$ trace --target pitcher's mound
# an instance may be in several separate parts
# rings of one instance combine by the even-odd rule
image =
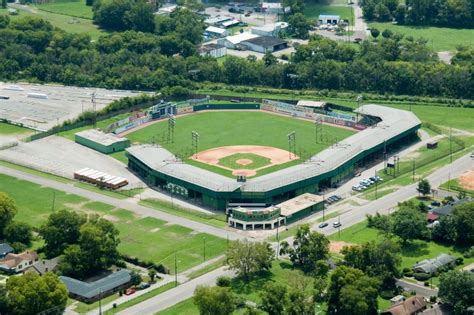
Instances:
[[[238,159],[240,160],[236,160],[236,162],[237,164],[242,165],[244,166],[252,163],[253,161],[249,159]]]

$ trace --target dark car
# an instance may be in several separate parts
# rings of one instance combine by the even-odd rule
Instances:
[[[328,226],[328,223],[326,222],[322,222],[324,223],[319,224],[319,228],[323,228]]]
[[[435,201],[431,202],[431,205],[435,207],[437,207],[441,206],[441,203],[438,201]]]

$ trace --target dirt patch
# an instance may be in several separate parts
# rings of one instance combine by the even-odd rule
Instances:
[[[343,247],[355,245],[353,244],[342,241],[330,241],[329,248],[330,252],[336,253],[340,253],[340,252],[343,248]]]
[[[115,223],[121,221],[118,218],[112,215],[104,215],[103,218],[111,222]]]
[[[161,229],[159,228],[155,228],[150,230],[151,233],[155,233],[159,231]]]
[[[459,183],[461,186],[463,188],[470,191],[474,191],[474,170],[471,170],[466,173],[460,176],[459,179]]]
[[[236,146],[228,146],[215,148],[203,151],[196,154],[191,157],[194,160],[207,164],[233,171],[233,175],[237,176],[239,175],[251,177],[255,175],[258,170],[276,165],[283,164],[296,159],[299,159],[299,157],[285,150],[272,147],[252,145],[238,145]],[[255,170],[239,169],[231,169],[218,164],[220,159],[239,153],[255,154],[271,160],[269,164]],[[240,159],[235,162],[244,166],[253,163],[253,161],[249,159]]]
[[[253,161],[249,159],[238,159],[240,160],[236,160],[236,163],[240,165],[244,165],[243,166],[251,164]]]

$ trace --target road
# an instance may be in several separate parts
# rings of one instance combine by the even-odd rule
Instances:
[[[232,277],[236,275],[231,271],[226,269],[226,267],[221,267],[185,283],[147,300],[118,313],[120,315],[125,315],[138,314],[142,315],[149,314],[153,314],[170,307],[193,296],[195,288],[200,285],[206,285],[210,286],[215,285],[216,279],[220,276],[227,276]]]
[[[397,286],[403,287],[405,291],[416,291],[417,294],[422,296],[428,299],[432,296],[437,296],[438,294],[438,290],[436,289],[432,289],[429,287],[425,287],[425,286],[413,283],[403,280],[399,280],[396,282]]]
[[[93,201],[97,201],[109,204],[115,207],[131,211],[141,216],[146,216],[155,218],[186,227],[199,232],[206,233],[223,238],[229,238],[230,240],[243,239],[247,236],[239,234],[235,231],[218,228],[202,223],[142,206],[131,201],[127,200],[118,199],[105,195],[77,187],[70,184],[60,182],[39,176],[23,172],[18,170],[0,166],[0,174],[4,174],[41,185],[62,191],[67,193],[74,194],[89,199]]]

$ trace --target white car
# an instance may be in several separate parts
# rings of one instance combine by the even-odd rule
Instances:
[[[472,152],[470,156],[473,160],[474,158],[474,152]]]
[[[338,221],[336,221],[333,223],[333,227],[336,228],[340,227],[342,224]]]

